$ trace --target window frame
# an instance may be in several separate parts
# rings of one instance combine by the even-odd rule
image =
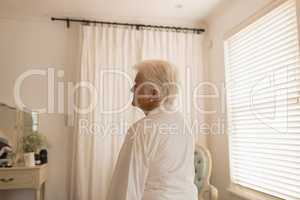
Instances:
[[[236,196],[249,200],[254,200],[258,199],[267,200],[283,200],[283,199],[258,191],[249,188],[233,183],[231,178],[232,168],[231,161],[232,163],[231,152],[231,141],[230,134],[227,134],[228,143],[229,161],[229,170],[230,184],[226,191]],[[224,34],[223,38],[223,42],[224,56],[227,56],[225,51],[226,47],[226,41],[231,37],[256,21],[263,17],[270,12],[277,8],[289,0],[273,0],[272,2],[262,8],[233,28],[229,31]],[[300,49],[300,0],[296,0],[296,8],[297,22],[299,47]],[[225,94],[226,110],[225,108],[226,116],[226,122],[228,122],[229,115],[228,111],[227,102],[227,94],[228,90]],[[227,72],[226,65],[226,59],[224,59],[225,79],[225,88],[227,88],[226,86],[227,80],[226,82],[227,77],[226,76]],[[228,132],[228,123],[225,123],[226,134]]]

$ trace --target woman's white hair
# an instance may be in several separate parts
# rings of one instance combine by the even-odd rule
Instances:
[[[172,103],[176,96],[178,92],[177,79],[177,71],[175,65],[174,65],[167,61],[161,60],[146,60],[137,64],[135,67],[137,71],[143,75],[146,80],[152,83],[157,87],[158,87],[160,91],[159,91],[162,98],[166,103]]]

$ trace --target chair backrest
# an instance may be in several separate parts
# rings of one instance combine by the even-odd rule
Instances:
[[[196,145],[194,156],[195,172],[195,184],[197,187],[199,193],[203,193],[202,192],[205,188],[205,187],[209,185],[209,179],[210,181],[212,162],[210,152],[205,147],[198,145]]]

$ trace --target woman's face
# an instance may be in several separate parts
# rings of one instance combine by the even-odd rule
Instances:
[[[159,91],[158,87],[154,84],[146,80],[140,71],[136,76],[135,81],[135,85],[133,86],[131,90],[134,94],[132,105],[138,107],[144,111],[146,113],[154,109],[159,106],[161,100],[160,99]]]

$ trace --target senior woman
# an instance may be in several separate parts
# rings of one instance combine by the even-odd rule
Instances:
[[[177,94],[177,85],[176,70],[173,65],[168,62],[159,60],[147,60],[136,65],[137,73],[132,91],[134,94],[132,105],[142,109],[146,116],[134,124],[129,130],[119,155],[108,196],[108,200],[197,200],[197,190],[194,184],[194,146],[192,134],[189,134],[188,129],[182,116],[176,109],[173,104]]]

